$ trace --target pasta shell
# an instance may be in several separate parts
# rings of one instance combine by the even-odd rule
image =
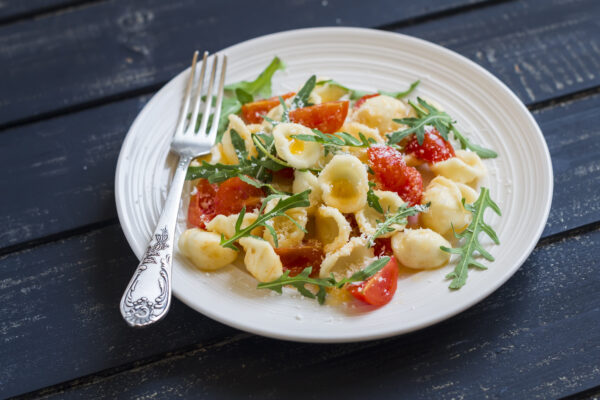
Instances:
[[[279,278],[283,272],[283,267],[280,258],[275,252],[272,246],[267,242],[263,240],[251,237],[244,237],[238,241],[245,251],[244,262],[247,270],[260,282],[268,282]]]
[[[437,175],[443,176],[456,182],[465,183],[470,183],[478,180],[482,178],[487,174],[487,170],[480,157],[474,152],[463,150],[456,150],[456,156],[440,162],[430,165],[430,169]]]
[[[354,214],[358,225],[362,233],[368,236],[374,234],[377,228],[377,223],[385,220],[384,215],[378,212],[367,204],[364,208]],[[379,199],[379,202],[385,213],[396,213],[399,208],[405,205],[405,203],[396,192],[376,190],[374,192]],[[404,229],[404,225],[399,225],[398,224],[390,226],[397,231]],[[384,238],[389,237],[395,232],[393,231],[379,236]]]
[[[197,228],[193,228],[185,231],[180,237],[178,243],[180,252],[191,260],[194,265],[200,269],[209,271],[216,270],[232,263],[237,257],[238,252],[232,249],[226,248],[220,245],[221,238],[219,234],[211,232],[207,232]]]
[[[294,170],[294,179],[292,189],[293,193],[296,194],[309,190],[311,191],[309,195],[310,206],[308,207],[307,211],[310,215],[315,211],[321,202],[322,192],[320,187],[318,181],[317,177],[308,171],[304,171]]]
[[[344,154],[340,154],[334,156],[321,172],[318,178],[318,181],[322,191],[323,200],[326,205],[337,208],[344,213],[349,213],[358,211],[366,205],[368,188],[368,179],[365,165],[355,156]]]
[[[375,260],[373,248],[367,247],[366,239],[361,237],[354,237],[342,247],[335,252],[327,254],[321,265],[320,274],[320,278],[327,278],[333,273],[334,277],[338,280],[342,278],[351,276],[352,274],[361,270]]]
[[[241,118],[234,114],[230,114],[229,117],[229,124],[227,129],[223,135],[221,142],[221,146],[222,158],[229,164],[239,164],[238,158],[231,140],[231,135],[230,133],[233,128],[244,141],[246,149],[250,155],[257,156],[257,151],[251,137],[251,133]]]
[[[210,222],[206,224],[206,229],[207,231],[216,233],[220,235],[223,234],[227,238],[231,238],[235,233],[235,225],[240,214],[234,214],[229,216],[221,215],[216,215]],[[245,213],[241,228],[245,228],[255,222],[258,217],[257,213]],[[260,236],[262,232],[263,227],[258,227],[252,230],[251,234],[258,236]]]
[[[394,255],[402,265],[409,268],[420,269],[429,269],[438,268],[446,264],[450,258],[450,254],[441,250],[439,246],[444,246],[450,248],[451,244],[443,237],[439,234],[429,229],[407,229],[393,235],[391,242]]]
[[[336,208],[321,205],[318,209],[315,216],[315,225],[316,237],[323,245],[326,253],[331,253],[340,248],[347,243],[351,233],[351,226],[342,213]]]
[[[267,221],[266,224],[272,227],[277,235],[278,243],[278,247],[293,247],[299,245],[302,241],[306,233],[299,227],[305,228],[308,220],[307,213],[307,209],[304,207],[298,207],[287,210],[285,214],[297,222],[295,223],[285,216],[278,216]],[[264,229],[262,237],[273,246],[276,246],[272,235],[269,229]],[[264,212],[266,213],[271,211],[280,200],[277,198],[269,201],[266,206]]]
[[[353,113],[352,120],[363,124],[373,128],[377,128],[381,135],[401,129],[403,125],[394,122],[393,118],[403,118],[408,116],[412,108],[402,101],[386,95],[380,95],[368,99]]]
[[[322,154],[322,147],[319,143],[300,140],[292,138],[293,135],[309,135],[314,136],[313,131],[299,124],[291,123],[281,123],[274,127],[272,131],[275,145],[278,155],[286,161],[293,167],[299,169],[306,169],[314,167],[318,162]]]

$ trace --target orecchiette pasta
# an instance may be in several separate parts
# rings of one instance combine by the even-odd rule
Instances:
[[[321,278],[329,277],[332,272],[336,279],[347,277],[362,269],[374,260],[374,253],[373,249],[368,247],[365,238],[359,237],[354,237],[342,247],[335,252],[327,254],[321,265],[320,274]]]
[[[306,228],[307,220],[307,210],[303,206],[287,210],[286,215],[293,219],[297,223],[295,223],[285,216],[278,216],[267,221],[266,224],[273,228],[276,233],[278,240],[278,247],[292,247],[300,244],[305,236],[305,232],[302,229]],[[263,238],[268,241],[271,245],[275,246],[274,239],[269,229],[265,229],[263,232]],[[264,212],[266,213],[272,210],[280,199],[276,198],[269,201],[266,206]]]
[[[207,231],[216,233],[220,235],[223,234],[227,238],[232,237],[235,233],[235,224],[240,214],[234,214],[229,216],[221,215],[215,216],[210,222],[206,224],[206,229]],[[245,213],[241,227],[242,229],[247,227],[255,221],[259,216],[255,213]],[[260,236],[262,232],[262,227],[258,227],[252,230],[251,235]]]
[[[223,135],[221,142],[223,158],[230,164],[238,164],[238,158],[231,140],[231,130],[235,130],[240,137],[244,140],[246,149],[251,155],[256,156],[257,152],[252,140],[250,131],[241,118],[232,113],[229,117],[229,123],[228,128]]]
[[[322,102],[329,102],[338,100],[348,92],[345,89],[337,85],[332,85],[329,83],[325,83],[323,84],[317,84],[312,92],[320,96]],[[320,77],[317,81],[318,82],[326,81],[328,79]]]
[[[363,234],[370,235],[375,234],[377,223],[385,220],[385,216],[380,213],[368,205],[354,214],[355,218],[360,230]],[[396,192],[376,190],[373,193],[379,198],[379,202],[385,213],[393,213],[397,212],[398,208],[402,207],[405,203]],[[383,234],[379,237],[389,237],[396,231],[401,231],[405,226],[396,224],[391,226],[395,231]]]
[[[339,131],[348,133],[356,138],[360,138],[359,133],[363,135],[366,139],[375,141],[375,143],[383,143],[384,140],[379,133],[377,128],[372,128],[358,122],[346,122]],[[358,158],[363,162],[367,162],[367,148],[345,147],[344,150],[354,155]]]
[[[486,169],[480,157],[474,152],[463,150],[456,150],[455,152],[456,156],[440,162],[432,164],[430,168],[436,175],[440,175],[450,179],[456,182],[465,183],[470,183],[479,179],[480,179],[486,175]]]
[[[322,205],[318,208],[315,217],[316,238],[323,244],[325,252],[328,253],[332,252],[340,248],[347,243],[351,232],[351,227],[349,223],[340,211],[335,208]]]
[[[282,275],[283,271],[283,267],[280,259],[269,242],[259,239],[251,237],[244,237],[238,241],[245,251],[245,255],[244,262],[248,271],[260,282],[267,282],[276,279]]]
[[[340,154],[334,156],[321,172],[318,178],[318,181],[323,194],[323,200],[326,205],[334,207],[345,213],[355,212],[361,209],[366,205],[368,188],[368,179],[365,165],[355,156],[344,154]]]
[[[439,246],[451,247],[450,243],[443,237],[439,234],[429,229],[407,229],[393,235],[391,243],[394,255],[402,265],[410,268],[419,269],[429,269],[438,268],[446,264],[449,260],[450,254],[441,250]]]
[[[423,203],[430,203],[429,209],[425,212],[421,214],[421,221],[423,225],[443,235],[447,233],[454,227],[454,231],[461,232],[471,221],[471,213],[463,207],[461,200],[464,197],[467,203],[471,203],[476,199],[477,195],[475,191],[466,185],[454,182],[442,176],[438,176],[431,181],[423,195]]]
[[[317,177],[311,173],[307,171],[302,171],[296,170],[294,173],[294,179],[292,189],[294,194],[300,193],[309,190],[311,191],[309,195],[310,206],[307,210],[308,213],[311,214],[315,211],[321,202],[322,192],[320,187],[318,181]]]
[[[190,259],[197,268],[204,270],[216,270],[225,266],[235,261],[238,252],[232,249],[224,247],[220,245],[221,238],[219,234],[211,232],[207,232],[197,228],[193,228],[185,231],[180,237],[178,243],[180,251],[189,259]]]
[[[279,155],[293,167],[300,169],[306,169],[314,167],[321,157],[322,149],[319,143],[300,140],[292,138],[293,135],[315,135],[312,131],[302,125],[293,123],[281,123],[273,128],[273,136],[276,149]]]
[[[407,104],[402,101],[386,95],[380,95],[368,99],[355,111],[352,117],[354,121],[358,122],[373,128],[377,128],[381,135],[400,129],[402,125],[398,124],[393,121],[394,118],[403,118],[408,116],[411,109]]]

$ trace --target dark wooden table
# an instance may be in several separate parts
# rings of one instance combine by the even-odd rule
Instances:
[[[312,0],[258,1],[228,4],[221,0],[86,1],[82,0],[3,0],[0,4],[0,218],[0,358],[0,397],[107,398],[355,398],[483,399],[596,398],[600,395],[600,27],[600,0],[492,1],[466,0],[388,0],[372,1]],[[297,344],[258,337],[224,326],[197,313],[176,300],[165,321],[147,330],[132,330],[122,321],[116,305],[137,261],[124,239],[116,215],[113,186],[116,158],[130,123],[156,90],[186,66],[193,49],[217,50],[249,38],[292,28],[332,25],[372,27],[412,35],[443,45],[479,63],[505,82],[531,110],[543,130],[552,156],[555,178],[553,207],[543,236],[532,255],[511,280],[486,300],[450,320],[415,333],[374,342],[334,345]]]

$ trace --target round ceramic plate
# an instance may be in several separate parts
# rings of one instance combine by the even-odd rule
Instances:
[[[398,34],[356,28],[318,28],[283,32],[247,41],[223,50],[229,59],[227,82],[254,79],[276,54],[286,63],[287,69],[276,74],[273,83],[273,94],[297,89],[312,74],[333,79],[355,89],[400,91],[419,78],[422,83],[414,94],[434,100],[458,121],[459,128],[475,142],[498,151],[498,158],[484,161],[490,174],[480,184],[489,188],[492,196],[502,209],[503,217],[498,217],[489,210],[485,217],[499,235],[501,245],[496,246],[486,239],[482,242],[496,259],[486,271],[470,270],[467,285],[456,291],[451,291],[444,276],[451,271],[457,260],[442,269],[402,275],[394,299],[387,305],[376,310],[365,306],[320,306],[316,301],[304,298],[292,289],[285,289],[283,295],[256,289],[257,282],[242,267],[231,265],[211,274],[196,270],[176,249],[173,271],[173,291],[178,298],[197,311],[218,321],[243,330],[280,339],[316,342],[339,342],[375,339],[409,332],[431,325],[457,314],[488,296],[516,272],[534,248],[545,225],[551,204],[553,177],[548,149],[538,126],[526,108],[508,88],[491,74],[469,60],[449,50],[422,40]],[[116,200],[120,222],[130,245],[137,256],[141,257],[157,221],[177,159],[169,153],[169,146],[189,69],[174,78],[157,93],[136,118],[123,143],[116,171]],[[185,229],[185,201],[181,208],[178,235]]]

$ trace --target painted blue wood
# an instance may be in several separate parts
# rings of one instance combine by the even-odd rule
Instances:
[[[479,399],[484,398],[558,398],[600,385],[600,329],[600,297],[596,296],[600,280],[597,260],[600,255],[600,230],[580,234],[538,247],[513,278],[493,295],[464,313],[436,326],[404,336],[375,342],[335,345],[296,344],[236,333],[204,318],[177,304],[162,325],[143,331],[132,331],[118,321],[117,300],[128,275],[124,269],[132,260],[115,227],[11,255],[1,260],[3,270],[0,283],[8,287],[1,292],[1,316],[11,315],[2,325],[5,340],[0,347],[5,395],[84,375],[115,365],[126,367],[102,371],[102,375],[73,382],[75,389],[57,392],[51,398],[262,398],[268,399],[343,398]],[[143,358],[177,348],[185,345],[184,350],[172,356]],[[136,369],[129,363],[133,360],[144,360]],[[6,309],[9,304],[21,304],[18,310]]]
[[[19,18],[23,18],[52,10],[56,11],[82,2],[81,0],[4,0],[0,2],[0,21],[7,23],[11,22],[15,19]]]
[[[39,20],[26,21],[0,28],[0,86],[3,92],[11,94],[0,105],[0,125],[43,115],[57,111],[92,103],[102,99],[164,82],[188,66],[190,54],[196,49],[214,51],[256,36],[300,27],[345,25],[371,27],[424,16],[432,12],[480,2],[482,0],[432,0],[426,4],[409,0],[379,0],[375,2],[331,0],[285,0],[274,7],[271,1],[236,2],[235,7],[225,7],[221,0],[131,0],[104,2]]]

